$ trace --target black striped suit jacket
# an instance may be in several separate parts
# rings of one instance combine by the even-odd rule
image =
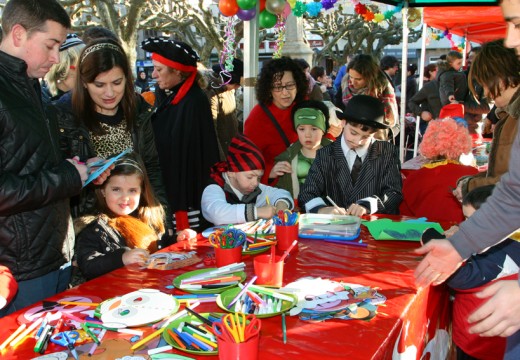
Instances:
[[[328,205],[327,194],[339,206],[345,208],[361,199],[369,197],[377,198],[377,213],[398,214],[399,205],[402,200],[402,181],[400,171],[400,164],[397,147],[389,142],[376,140],[369,148],[356,183],[353,187],[347,161],[341,147],[341,138],[339,137],[335,142],[319,150],[300,192],[298,199],[300,208],[305,209],[305,204],[314,198],[321,197]]]

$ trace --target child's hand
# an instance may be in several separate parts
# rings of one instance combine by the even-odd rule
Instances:
[[[289,162],[285,161],[280,161],[275,164],[271,171],[268,177],[273,179],[280,176],[284,175],[286,173],[290,173],[292,172],[292,168]]]
[[[454,95],[450,95],[448,98],[448,100],[451,102],[449,103],[456,104],[460,103],[456,100]]]
[[[277,211],[275,207],[271,205],[264,205],[266,206],[258,207],[257,208],[257,214],[258,218],[265,219],[269,219],[273,217],[276,213]]]
[[[191,250],[196,248],[197,246],[197,232],[191,229],[183,229],[177,236],[177,241],[178,243],[182,243],[183,249],[187,250]]]
[[[429,121],[433,119],[431,118],[433,118],[431,113],[427,111],[422,111],[421,114],[421,119],[424,121]]]
[[[327,207],[324,207],[318,210],[318,213],[321,214],[329,214],[342,215],[346,215],[347,213],[345,209],[341,207],[336,207],[331,206]]]
[[[351,215],[360,217],[368,213],[368,210],[364,207],[358,204],[354,203],[353,202],[346,210],[346,215]]]
[[[138,248],[137,248],[126,251],[123,255],[123,262],[125,266],[128,265],[136,263],[141,266],[145,266],[146,262],[149,258],[149,254],[147,250]]]
[[[275,205],[275,211],[277,212],[281,210],[281,211],[289,209],[289,207],[286,201],[277,201]]]

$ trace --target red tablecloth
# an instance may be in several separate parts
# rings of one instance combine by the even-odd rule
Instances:
[[[447,352],[450,344],[449,325],[450,314],[448,296],[444,287],[434,287],[417,290],[414,285],[413,272],[420,259],[412,251],[419,243],[402,241],[376,241],[371,238],[366,228],[362,226],[361,238],[370,245],[365,248],[314,240],[302,239],[299,243],[297,252],[288,258],[284,272],[284,285],[305,276],[328,278],[375,287],[387,298],[386,304],[379,306],[377,316],[370,321],[350,320],[329,320],[319,323],[314,323],[287,316],[287,345],[282,343],[281,316],[262,319],[259,359],[365,359],[419,359],[429,352],[430,359]],[[155,288],[167,293],[179,293],[166,288],[176,276],[186,271],[190,271],[205,266],[201,263],[183,269],[167,271],[142,269],[135,267],[124,267],[51,298],[56,300],[69,295],[88,295],[106,299],[144,288]],[[99,345],[101,349],[107,348],[103,354],[92,356],[91,359],[112,359],[132,354],[130,350],[130,336],[109,332],[110,336]],[[37,356],[33,351],[35,339],[27,339],[14,349],[6,349],[0,354],[2,359],[27,359]],[[0,320],[0,344],[18,327],[17,318],[23,310]],[[199,305],[199,312],[221,311],[214,303]],[[201,256],[214,251],[206,242],[201,242],[198,251]],[[248,279],[253,274],[252,257],[244,257]],[[91,345],[77,346],[78,354],[85,356]],[[217,357],[202,356],[198,357],[175,350],[172,352],[195,358],[212,359]],[[61,347],[50,345],[47,352],[66,351]],[[123,340],[108,340],[117,336]],[[151,333],[151,328],[146,328],[146,334]]]

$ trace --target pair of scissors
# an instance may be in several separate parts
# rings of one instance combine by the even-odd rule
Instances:
[[[76,331],[64,331],[66,332],[61,332],[53,335],[50,340],[51,342],[69,349],[72,355],[76,360],[78,359],[78,355],[74,345],[76,341],[79,337],[79,333]]]
[[[225,341],[231,341],[237,343],[246,342],[253,337],[259,334],[261,327],[261,322],[252,314],[246,315],[242,313],[226,314],[219,323],[215,322],[213,325],[214,332]]]
[[[208,240],[213,247],[220,248],[222,244],[222,236],[223,230],[216,230],[216,231],[210,234],[208,238]]]
[[[238,229],[232,228],[228,229],[224,232],[223,238],[225,242],[224,247],[233,248],[242,246],[246,240],[246,233],[243,231]]]

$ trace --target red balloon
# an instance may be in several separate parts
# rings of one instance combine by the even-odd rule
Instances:
[[[266,0],[260,0],[259,7],[259,12],[261,13],[265,8],[266,4]]]
[[[237,0],[220,0],[219,3],[219,9],[222,14],[229,17],[234,16],[238,11],[240,9],[236,1]]]

